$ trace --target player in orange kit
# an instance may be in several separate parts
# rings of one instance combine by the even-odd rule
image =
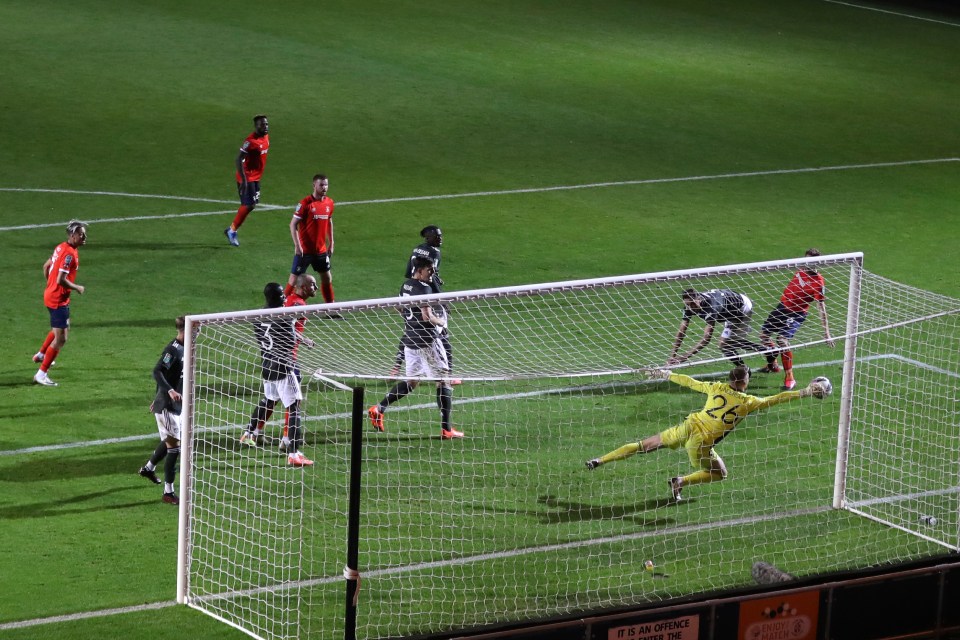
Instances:
[[[775,345],[772,336],[776,334],[776,341],[785,374],[783,390],[792,390],[796,384],[793,372],[793,356],[789,342],[806,319],[811,302],[816,302],[825,340],[829,346],[834,347],[834,342],[830,333],[825,303],[825,285],[823,276],[813,268],[807,268],[797,271],[785,289],[777,306],[768,316],[760,329],[760,341],[765,346],[772,349]],[[775,373],[781,371],[776,362],[777,351],[767,355],[767,365],[759,371],[766,373]],[[822,255],[818,249],[812,248],[805,251],[805,256],[814,257]]]
[[[329,184],[328,178],[323,174],[316,174],[313,178],[313,192],[299,202],[290,221],[290,231],[294,246],[294,255],[291,273],[285,288],[285,295],[289,295],[293,290],[297,276],[305,273],[308,267],[312,267],[320,276],[320,289],[324,302],[334,302],[334,291],[332,286],[331,265],[330,259],[334,249],[333,217],[335,204],[327,195]]]
[[[38,352],[33,357],[33,362],[40,363],[40,367],[34,376],[34,382],[46,386],[57,386],[57,383],[50,379],[47,372],[68,339],[70,311],[69,304],[71,291],[84,294],[85,287],[74,282],[79,263],[78,248],[86,243],[87,235],[86,223],[76,220],[71,220],[66,227],[67,240],[56,247],[52,255],[43,265],[43,272],[47,282],[44,292],[44,303],[49,311],[51,329]]]
[[[260,194],[260,182],[265,166],[270,145],[268,120],[266,115],[259,114],[253,117],[254,130],[244,141],[235,161],[237,188],[241,204],[231,226],[223,231],[232,246],[239,246],[238,231],[247,216],[256,206],[259,202]]]

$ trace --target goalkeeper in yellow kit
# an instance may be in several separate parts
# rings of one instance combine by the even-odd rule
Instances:
[[[649,453],[665,447],[673,449],[684,447],[695,471],[688,475],[671,478],[669,482],[674,500],[680,500],[683,487],[724,480],[728,470],[713,448],[750,413],[781,403],[813,395],[818,388],[818,383],[813,383],[798,391],[787,391],[762,399],[745,393],[750,377],[749,369],[738,365],[729,373],[729,382],[702,382],[685,375],[673,373],[668,370],[656,370],[650,375],[655,378],[664,379],[707,395],[707,402],[699,412],[689,414],[682,423],[637,442],[625,445],[601,457],[590,460],[585,464],[590,471],[606,463],[624,459],[639,453]]]

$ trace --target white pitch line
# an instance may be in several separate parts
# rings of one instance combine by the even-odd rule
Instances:
[[[824,0],[825,2],[861,9],[908,18],[923,21],[935,23],[955,27],[960,27],[960,23],[940,20],[909,14],[882,9],[875,7],[868,6],[835,0]]]
[[[168,608],[176,605],[177,601],[163,601],[139,605],[106,609],[40,618],[24,620],[6,623],[0,623],[0,631],[18,629],[47,624],[76,621],[86,619]]]
[[[404,566],[369,570],[361,573],[361,579],[374,580],[379,577],[408,574],[455,566],[465,566],[476,563],[560,551],[566,551],[617,543],[628,543],[661,536],[700,532],[706,529],[715,529],[731,526],[756,524],[825,513],[834,510],[830,505],[757,516],[748,516],[728,520],[669,528],[656,531],[643,531],[627,534],[562,543],[554,543],[525,548],[426,562]],[[0,624],[0,630],[15,629],[76,620],[167,608],[176,605],[176,601],[163,601],[143,605],[108,609]],[[345,579],[342,574],[320,577],[234,592],[229,592],[196,598],[192,606],[206,612],[202,604],[234,597],[248,597],[266,593],[280,593],[291,590],[337,583]]]
[[[376,199],[339,203],[339,205],[362,204],[376,204],[414,201],[464,198],[574,190],[611,187],[657,184],[767,176],[878,168],[954,162],[960,161],[957,157],[904,161],[811,167],[791,169],[783,169],[676,177],[604,182],[492,191],[472,192],[453,194]]]
[[[960,162],[958,157],[945,158],[798,168],[675,177],[604,182],[499,190],[361,200],[337,202],[338,206],[374,204],[385,204],[409,202],[487,197],[628,186],[635,186],[783,175],[910,166]],[[90,220],[89,224],[210,215],[219,215],[224,212],[217,211],[152,216]],[[105,192],[69,192],[65,190],[48,190],[52,192],[85,193],[107,195],[209,201],[200,199]],[[0,227],[0,232],[48,227],[65,226],[67,221],[63,222],[5,227]],[[293,208],[280,205],[270,205],[260,204],[259,209],[266,210]],[[0,191],[45,191],[38,189],[0,189]],[[214,200],[208,200],[212,202],[225,202]]]
[[[221,215],[227,213],[235,213],[237,209],[228,209],[228,210],[189,212],[173,214],[168,214],[122,217],[94,219],[86,223],[91,225],[112,222],[124,222],[178,218],[197,217],[204,216]],[[61,222],[47,223],[2,227],[0,227],[0,232],[9,231],[26,230],[55,227],[66,227],[67,221]],[[269,210],[286,209],[287,207],[276,205],[258,205],[258,209]]]
[[[103,191],[93,191],[66,189],[40,188],[26,188],[0,187],[0,192],[50,193],[58,194],[106,196],[153,199],[163,199],[196,202],[202,202],[222,204],[233,204],[235,200],[227,200],[196,197],[153,194],[144,194],[123,192]]]
[[[621,387],[625,385],[619,381],[589,385],[569,386],[508,394],[462,398],[455,401],[454,405],[461,405],[504,400],[511,400],[584,391]],[[158,437],[156,431],[148,434],[39,446],[10,450],[0,450],[0,457],[55,451],[76,448],[93,447],[145,440],[154,440]],[[959,374],[936,368],[917,361],[908,360],[896,354],[881,354],[858,358],[859,363],[880,359],[901,359],[922,368],[927,368],[948,375],[960,377]],[[842,364],[842,359],[825,361],[795,364],[795,369],[827,367]],[[428,409],[436,405],[435,403],[410,404],[391,408],[391,412],[402,412]],[[352,414],[342,413],[309,417],[305,420],[312,422],[350,418]],[[204,433],[236,429],[240,429],[244,425],[229,425],[229,426],[205,429]],[[697,375],[702,378],[724,376],[727,372],[717,372]],[[636,384],[658,384],[660,380],[641,380]]]

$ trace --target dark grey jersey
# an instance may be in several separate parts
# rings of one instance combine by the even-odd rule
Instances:
[[[161,413],[165,410],[180,415],[182,407],[180,402],[174,402],[170,397],[168,392],[172,389],[178,393],[182,393],[183,385],[183,367],[184,345],[175,338],[164,349],[152,372],[153,377],[157,385],[157,389],[155,399],[151,406],[151,410],[155,413]]]
[[[403,313],[405,322],[404,331],[401,343],[405,348],[420,349],[429,347],[438,336],[436,327],[422,317],[421,305],[415,304],[404,308]],[[431,285],[409,277],[402,286],[399,296],[414,296],[425,295],[433,293]]]
[[[426,243],[422,243],[413,249],[410,259],[409,258],[405,277],[409,279],[413,277],[414,269],[413,264],[414,258],[424,258],[432,262],[435,271],[430,284],[433,293],[440,293],[443,282],[440,276],[440,269],[441,253],[439,248]]]
[[[700,309],[696,311],[684,306],[683,319],[688,320],[695,315],[701,318],[709,325],[713,326],[718,322],[741,321],[745,319],[744,307],[745,303],[743,296],[737,292],[727,289],[711,289],[700,294],[704,302]]]
[[[268,318],[254,322],[254,332],[260,349],[262,361],[262,379],[272,381],[281,380],[294,370],[294,351],[297,340],[294,320],[286,318]]]

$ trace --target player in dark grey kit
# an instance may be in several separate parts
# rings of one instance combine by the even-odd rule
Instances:
[[[303,444],[300,405],[303,398],[294,355],[296,346],[301,339],[295,327],[296,318],[283,316],[262,318],[254,323],[254,331],[261,353],[264,396],[259,402],[251,417],[251,421],[241,439],[243,443],[255,443],[258,431],[269,418],[277,401],[281,401],[289,413],[288,434],[290,442],[287,448],[288,465],[300,467],[314,465],[298,449]],[[263,292],[266,302],[265,308],[278,308],[283,306],[285,299],[280,283],[272,282],[266,285]]]
[[[452,387],[448,378],[449,364],[441,336],[446,327],[446,318],[441,309],[422,303],[403,308],[405,324],[401,344],[404,351],[406,371],[406,379],[397,383],[379,403],[370,407],[368,413],[372,426],[379,431],[384,431],[384,413],[390,405],[406,396],[418,386],[421,378],[437,379],[437,402],[441,416],[441,439],[463,438],[465,434],[454,429],[451,423],[452,403]],[[431,282],[435,269],[432,262],[423,256],[412,259],[413,273],[402,285],[400,296],[419,296],[433,293]]]
[[[440,293],[444,283],[439,273],[441,257],[440,247],[442,246],[443,238],[441,229],[435,225],[428,225],[421,230],[420,235],[425,241],[414,248],[408,261],[405,277],[409,279],[413,277],[414,269],[414,260],[421,258],[430,261],[434,268],[434,273],[429,283],[432,293]],[[452,347],[449,338],[449,331],[446,327],[441,333],[440,338],[447,357],[448,366],[452,371],[453,363]],[[398,348],[394,366],[391,372],[393,376],[398,374],[404,362],[404,348],[402,342]],[[452,385],[460,384],[460,379],[450,379]],[[441,308],[436,311],[446,314],[445,309]]]
[[[739,355],[739,350],[744,349],[759,352],[766,350],[764,346],[748,340],[752,310],[752,302],[748,296],[729,289],[712,289],[701,293],[693,289],[687,289],[681,294],[684,305],[683,316],[674,343],[668,365],[676,365],[689,359],[710,343],[715,325],[719,321],[725,322],[718,347],[722,354],[733,362],[735,366],[745,366]],[[677,355],[683,343],[690,320],[695,315],[704,320],[706,324],[703,336],[693,348],[683,354]]]
[[[161,441],[148,461],[139,471],[139,475],[157,484],[162,484],[155,472],[156,464],[165,459],[163,502],[175,505],[179,505],[179,499],[174,490],[176,467],[180,452],[180,438],[182,402],[184,339],[185,318],[181,316],[176,318],[177,337],[167,344],[153,370],[152,374],[157,386],[156,396],[150,408],[155,415]]]

